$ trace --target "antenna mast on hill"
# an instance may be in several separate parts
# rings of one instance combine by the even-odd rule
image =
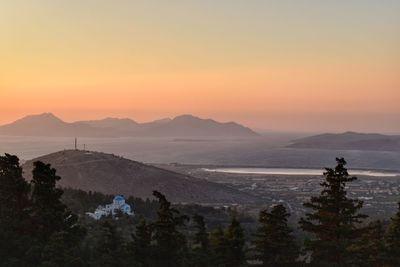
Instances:
[[[77,138],[75,136],[75,150],[77,150]]]

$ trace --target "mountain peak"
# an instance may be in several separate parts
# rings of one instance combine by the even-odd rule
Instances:
[[[14,122],[15,123],[29,122],[42,123],[50,123],[48,122],[57,123],[66,123],[52,113],[46,112],[48,113],[45,113],[30,115],[24,117]]]
[[[360,133],[352,131],[347,131],[341,134],[344,135],[361,135],[364,133]]]
[[[172,120],[183,120],[181,121],[186,120],[202,120],[198,117],[194,116],[190,114],[184,114],[177,116]]]
[[[23,118],[27,118],[51,118],[60,119],[53,114],[54,113],[48,112],[43,112],[45,113],[36,114],[28,115]]]

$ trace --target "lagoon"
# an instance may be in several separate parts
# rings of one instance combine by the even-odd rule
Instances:
[[[324,170],[320,169],[292,168],[243,168],[233,167],[231,168],[217,168],[211,169],[207,168],[203,168],[204,171],[213,172],[227,173],[236,174],[250,174],[271,175],[283,175],[306,176],[308,175],[313,176],[323,175],[322,174]],[[367,170],[349,170],[349,174],[355,176],[361,176],[384,177],[393,177],[400,176],[400,173],[392,172],[377,171]]]

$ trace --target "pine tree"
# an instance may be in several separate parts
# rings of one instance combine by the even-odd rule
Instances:
[[[225,231],[225,236],[227,241],[228,247],[227,251],[228,253],[226,264],[227,267],[238,267],[242,266],[245,262],[245,253],[244,248],[245,242],[244,231],[236,217],[237,216],[233,216],[230,224]]]
[[[324,174],[325,179],[320,185],[324,188],[318,197],[311,197],[310,201],[304,204],[305,207],[314,210],[310,213],[306,213],[306,217],[301,219],[299,223],[303,230],[313,235],[314,238],[307,242],[306,247],[306,251],[311,254],[311,262],[316,266],[343,267],[350,266],[352,256],[348,249],[363,232],[357,227],[366,216],[358,213],[364,203],[358,200],[354,200],[347,197],[347,193],[345,189],[347,183],[351,182],[357,179],[356,177],[350,177],[345,167],[346,163],[342,157],[341,159],[336,159],[338,165],[333,169],[327,168]]]
[[[204,219],[204,217],[199,215],[194,215],[193,218],[194,223],[195,221],[197,231],[194,238],[194,244],[198,246],[202,251],[207,252],[209,249],[209,235],[207,231],[206,226]]]
[[[288,227],[287,220],[290,215],[286,210],[286,208],[282,205],[277,205],[272,208],[271,213],[266,210],[262,210],[259,215],[259,223],[260,225],[257,230],[256,237],[253,243],[254,244],[255,258],[257,261],[262,262],[260,266],[289,267],[295,266],[298,255],[298,248],[295,242],[295,238],[292,234],[292,230]]]
[[[222,228],[219,227],[210,234],[209,239],[211,251],[212,251],[211,255],[211,259],[212,265],[210,266],[221,267],[225,267],[228,260],[229,255],[228,252],[228,241]]]
[[[101,223],[98,233],[98,238],[96,241],[95,252],[93,256],[92,262],[92,266],[111,267],[125,267],[129,266],[127,248],[123,238],[112,220],[110,221],[106,220]]]
[[[353,266],[362,267],[378,267],[385,266],[386,258],[386,252],[384,238],[384,227],[381,221],[374,221],[369,224],[365,229],[365,231],[358,241],[353,245],[349,247],[349,252],[353,253]]]
[[[152,224],[153,234],[153,241],[155,242],[154,255],[154,266],[171,267],[175,267],[182,266],[185,260],[184,254],[186,253],[186,239],[184,235],[180,233],[178,228],[185,225],[185,221],[189,218],[185,216],[181,215],[179,211],[171,207],[171,203],[166,199],[164,195],[154,190],[153,194],[158,200],[160,206],[157,212],[157,220]]]
[[[387,252],[387,261],[390,265],[388,266],[400,266],[400,203],[398,203],[398,210],[394,217],[391,218],[391,222],[388,230],[385,237]]]
[[[26,266],[24,259],[25,252],[31,244],[30,221],[28,208],[29,206],[29,200],[28,196],[30,188],[29,185],[22,176],[22,169],[19,163],[18,157],[7,154],[0,156],[0,266],[5,266],[9,267],[16,266]]]
[[[222,228],[218,228],[210,234],[210,245],[212,257],[212,266],[223,267],[236,267],[243,266],[245,262],[245,249],[244,251],[245,242],[244,231],[239,222],[236,218],[236,216],[233,216],[229,225],[223,230]]]
[[[143,218],[137,226],[135,234],[132,235],[133,241],[131,245],[133,252],[133,261],[141,265],[138,266],[145,267],[151,267],[152,251],[151,243],[152,235],[152,231],[151,226]]]
[[[41,261],[48,262],[51,258],[59,253],[54,247],[56,242],[53,240],[58,240],[57,247],[62,243],[65,247],[76,246],[84,236],[86,230],[78,225],[78,217],[70,212],[65,205],[61,202],[62,190],[56,187],[56,182],[60,180],[60,177],[56,175],[56,170],[49,165],[42,162],[38,161],[34,163],[34,168],[32,172],[33,176],[31,183],[32,187],[31,206],[32,228],[33,226],[36,245],[32,246],[28,254],[30,255],[33,262]],[[62,236],[64,238],[63,242],[58,242]]]
[[[62,189],[56,188],[56,182],[60,180],[60,177],[56,175],[56,169],[51,168],[49,164],[45,164],[42,162],[38,161],[34,163],[33,178],[31,182],[33,191],[32,192],[32,211],[37,237],[44,241],[47,241],[53,233],[64,229],[65,225],[65,218],[66,207],[60,200],[63,193]]]
[[[210,255],[209,235],[207,231],[205,222],[203,216],[197,215],[193,215],[193,221],[195,224],[196,232],[194,236],[193,244],[194,246],[192,250],[191,261],[190,266],[197,267],[210,266],[211,262],[209,253]]]
[[[81,255],[80,247],[76,245],[84,238],[85,232],[82,228],[77,228],[79,232],[72,234],[68,232],[63,231],[54,233],[47,242],[42,251],[41,259],[41,263],[40,267],[81,267],[85,266],[83,259],[81,259]]]

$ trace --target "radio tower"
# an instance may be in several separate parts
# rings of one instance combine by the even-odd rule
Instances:
[[[75,136],[75,150],[79,150],[77,148],[77,138]]]

